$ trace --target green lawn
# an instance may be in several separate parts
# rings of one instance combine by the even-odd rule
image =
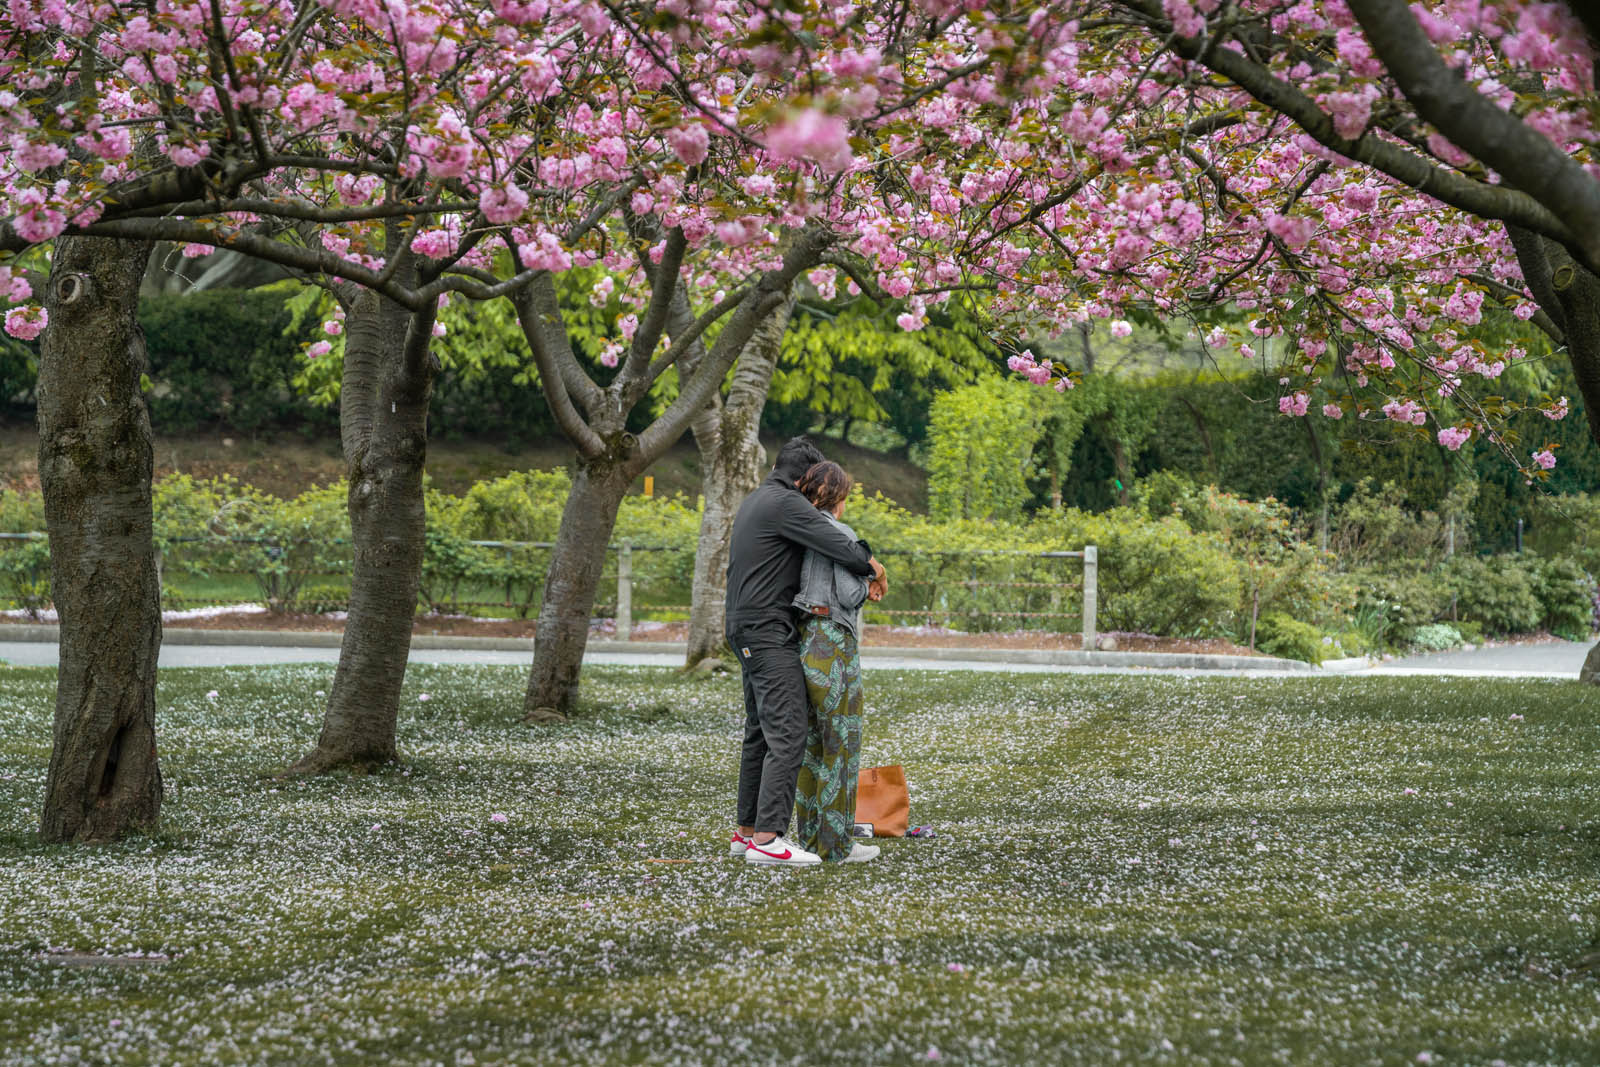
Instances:
[[[514,668],[413,668],[405,697],[402,768],[379,776],[287,783],[261,777],[311,744],[332,666],[164,672],[160,731],[169,799],[158,835],[96,850],[39,846],[33,836],[48,754],[51,672],[0,668],[0,1063],[601,1063],[1040,1063],[1597,1063],[1600,1055],[1600,692],[1565,683],[1388,679],[1223,679],[876,672],[870,676],[867,760],[907,765],[915,822],[936,825],[938,840],[890,842],[875,865],[802,871],[755,870],[724,855],[734,790],[738,684],[638,668],[589,671],[590,707],[569,726],[531,730],[514,722],[525,675]],[[165,962],[83,966],[65,953],[158,954]]]

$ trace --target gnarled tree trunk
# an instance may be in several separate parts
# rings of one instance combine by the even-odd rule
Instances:
[[[692,666],[709,657],[717,657],[724,648],[726,574],[731,526],[739,504],[761,481],[766,458],[759,440],[760,421],[794,303],[793,294],[756,328],[740,355],[726,399],[717,396],[696,418],[691,426],[700,456],[704,504],[697,545],[685,666]]]
[[[593,607],[606,557],[606,551],[621,503],[642,465],[632,435],[616,434],[608,454],[592,459],[580,455],[548,568],[535,637],[535,655],[524,702],[524,715],[531,721],[555,721],[569,712],[576,702],[583,653],[586,646]]]
[[[753,335],[776,310],[788,303],[792,284],[801,271],[814,267],[834,237],[825,229],[808,227],[788,240],[781,265],[712,307],[685,329],[672,329],[673,342],[661,356],[653,355],[669,321],[687,322],[688,306],[677,285],[685,239],[680,228],[669,232],[659,263],[645,258],[653,296],[617,378],[601,390],[576,361],[550,278],[537,278],[513,298],[555,420],[578,448],[577,470],[549,567],[524,708],[526,717],[537,722],[562,716],[575,705],[590,615],[609,539],[620,503],[633,479],[671,447],[720,390],[725,377]],[[681,363],[678,395],[637,437],[624,431],[628,414],[645,397],[661,372],[698,345],[702,329],[726,315],[724,328],[690,373]],[[648,248],[655,234],[645,234],[639,248]]]
[[[347,505],[352,531],[353,559],[350,608],[321,732],[316,747],[288,770],[293,774],[315,774],[342,767],[365,769],[395,760],[399,697],[406,669],[424,552],[426,519],[423,490],[428,408],[436,364],[428,350],[435,313],[415,313],[369,291],[359,291],[348,299],[346,352],[341,393],[341,428],[348,478]]]
[[[163,793],[155,740],[155,692],[161,621],[152,516],[152,433],[140,383],[147,359],[137,316],[138,289],[152,248],[149,243],[69,236],[56,242],[46,301],[50,321],[42,339],[38,386],[39,465],[49,537],[53,597],[60,619],[60,658],[52,749],[40,833],[48,841],[104,841],[155,822]]]

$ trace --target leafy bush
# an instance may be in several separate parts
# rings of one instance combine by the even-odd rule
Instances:
[[[1571,640],[1586,640],[1592,631],[1596,581],[1575,560],[1563,558],[1541,559],[1534,557],[1530,570],[1534,581],[1535,592],[1543,611],[1541,625],[1555,635]]]
[[[1356,585],[1353,616],[1354,627],[1362,633],[1372,649],[1377,650],[1396,644],[1417,627],[1437,620],[1449,611],[1450,591],[1440,572],[1413,572],[1409,574],[1392,574],[1375,568],[1352,573],[1348,578]]]
[[[1236,611],[1242,620],[1271,610],[1319,623],[1333,621],[1346,615],[1354,597],[1332,574],[1322,553],[1300,539],[1289,508],[1275,500],[1253,501],[1171,476],[1158,479],[1144,493],[1145,505],[1154,518],[1170,512],[1198,533],[1213,533],[1222,539],[1231,557],[1241,566],[1241,601]]]
[[[215,289],[146,298],[140,302],[139,317],[145,336],[153,387],[148,396],[152,424],[163,431],[189,430],[204,426],[223,425],[246,431],[318,420],[331,426],[332,416],[313,408],[295,394],[292,381],[300,358],[301,342],[311,338],[315,321],[293,331],[286,301],[295,286],[274,285],[250,290]]]
[[[1376,650],[1362,630],[1352,628],[1339,633],[1336,638],[1336,644],[1344,657],[1358,657],[1367,655]]]
[[[1099,546],[1100,622],[1101,628],[1173,635],[1220,636],[1238,633],[1243,589],[1243,569],[1217,534],[1194,532],[1176,518],[1154,520],[1134,508],[1118,508],[1095,516],[1071,510],[1033,525],[1048,529],[1053,525],[1062,530],[1062,541]]]
[[[0,608],[21,608],[34,617],[50,603],[50,567],[47,541],[43,539],[17,540],[0,540]],[[42,496],[0,488],[0,533],[25,533],[42,531],[45,527]]]
[[[1432,623],[1414,628],[1410,636],[1410,644],[1420,651],[1441,651],[1455,648],[1464,643],[1461,633],[1456,627],[1448,623]]]
[[[1418,560],[1429,567],[1443,560],[1449,539],[1447,515],[1455,514],[1454,542],[1458,549],[1466,544],[1470,530],[1470,508],[1477,491],[1475,482],[1462,482],[1440,504],[1440,512],[1414,509],[1402,486],[1390,482],[1377,487],[1369,477],[1357,482],[1350,496],[1331,511],[1329,548],[1347,568],[1361,568],[1379,565],[1394,566],[1397,561]]]
[[[1444,568],[1448,590],[1455,596],[1457,617],[1480,622],[1485,632],[1496,635],[1531,632],[1539,627],[1546,613],[1538,595],[1537,562],[1533,556],[1502,555],[1486,558],[1456,556]]]
[[[1259,618],[1257,629],[1257,649],[1269,655],[1317,664],[1322,663],[1326,650],[1322,633],[1316,626],[1297,620],[1283,612],[1273,612]]]
[[[293,602],[294,610],[305,613],[318,614],[348,610],[350,595],[348,588],[332,584],[323,583],[309,586],[301,590]]]
[[[995,378],[937,395],[931,406],[929,434],[929,510],[939,518],[1019,519],[1029,498],[1027,480],[1033,469],[1033,453],[1047,406],[1057,397],[1015,380]]]

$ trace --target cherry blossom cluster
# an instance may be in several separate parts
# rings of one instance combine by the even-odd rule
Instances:
[[[39,244],[66,232],[164,236],[197,251],[228,246],[270,256],[289,246],[311,254],[290,264],[375,285],[394,284],[398,243],[442,278],[425,299],[453,290],[491,296],[529,272],[603,268],[591,299],[617,311],[601,362],[620,363],[649,315],[653,271],[673,247],[697,310],[715,307],[777,261],[793,233],[824,226],[834,238],[807,276],[824,297],[843,289],[900,302],[899,326],[920,330],[935,306],[960,294],[981,303],[1021,375],[1065,390],[1069,371],[1006,340],[1098,323],[1126,337],[1132,309],[1203,322],[1219,306],[1246,313],[1246,326],[1198,330],[1205,343],[1280,364],[1283,414],[1437,422],[1445,448],[1503,433],[1472,397],[1470,382],[1495,379],[1525,354],[1520,343],[1492,351],[1474,333],[1493,306],[1525,320],[1536,314],[1505,233],[1351,162],[1177,53],[1172,38],[1266,33],[1274,47],[1256,49],[1269,74],[1308,93],[1344,138],[1371,134],[1433,163],[1470,171],[1477,163],[1409,112],[1342,0],[1163,0],[1160,24],[1118,0],[1039,2],[817,0],[779,7],[748,0],[320,0],[316,3],[168,0],[137,8],[61,0],[13,0],[0,22],[0,250]],[[1591,168],[1593,61],[1581,30],[1560,4],[1447,0],[1414,6],[1423,27],[1461,76]],[[9,310],[6,331],[33,337],[46,325],[41,308]],[[0,296],[22,304],[29,287],[1,264]],[[309,356],[337,350],[336,319]],[[1536,76],[1546,89],[1518,97],[1509,87]]]

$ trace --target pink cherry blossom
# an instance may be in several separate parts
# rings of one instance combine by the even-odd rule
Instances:
[[[29,341],[38,337],[48,323],[48,312],[43,306],[24,306],[10,309],[6,314],[4,323],[6,333],[21,340]]]
[[[848,140],[849,134],[848,125],[842,117],[825,113],[813,108],[806,108],[780,121],[767,134],[766,145],[768,152],[777,160],[786,162],[807,161],[816,163],[824,172],[835,173],[847,168],[855,161]]]
[[[514,183],[508,183],[488,188],[480,196],[479,207],[487,221],[492,224],[499,225],[514,221],[526,211],[529,204],[529,195]]]
[[[667,142],[675,156],[686,165],[693,166],[702,162],[707,158],[710,141],[709,133],[703,125],[696,123],[689,126],[668,130],[665,135]]]

